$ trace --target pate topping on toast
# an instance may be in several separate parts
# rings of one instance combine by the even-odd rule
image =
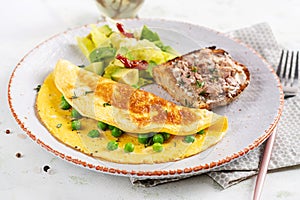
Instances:
[[[166,90],[174,98],[182,104],[189,107],[204,108],[211,108],[217,106],[226,105],[236,98],[247,86],[250,80],[250,74],[246,66],[232,59],[230,55],[225,51],[221,49],[215,49],[215,47],[209,47],[192,52],[169,61],[153,69],[154,80]]]

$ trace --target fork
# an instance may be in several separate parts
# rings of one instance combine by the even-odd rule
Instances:
[[[299,51],[297,51],[295,60],[294,57],[294,51],[291,52],[291,56],[289,56],[289,51],[286,51],[282,50],[282,51],[279,64],[276,72],[279,77],[282,84],[285,97],[286,98],[292,97],[296,95],[298,91],[298,78],[299,80],[298,73],[298,68],[299,62],[298,64],[299,58]]]
[[[296,95],[298,91],[298,82],[299,76],[298,78],[299,56],[299,51],[297,51],[295,60],[294,58],[294,54],[295,54],[292,50],[291,55],[290,57],[289,55],[289,51],[286,51],[282,50],[278,67],[276,73],[280,79],[283,88],[284,94],[284,98],[286,99],[292,97]],[[272,134],[271,134],[266,143],[265,149],[264,152],[256,182],[253,198],[253,200],[258,200],[260,197],[268,166],[270,159],[273,146],[277,130],[276,126]]]

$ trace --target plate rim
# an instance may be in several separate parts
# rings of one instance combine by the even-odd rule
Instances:
[[[132,22],[141,20],[160,21],[164,21],[174,23],[179,23],[189,25],[203,29],[206,29],[217,34],[219,34],[241,45],[251,51],[263,61],[266,65],[266,66],[274,76],[280,93],[279,106],[277,109],[277,114],[273,120],[273,121],[261,136],[257,138],[254,142],[243,149],[230,155],[227,155],[225,158],[202,165],[198,165],[193,167],[188,167],[172,170],[160,170],[148,171],[122,170],[112,167],[107,167],[99,165],[94,165],[78,159],[54,149],[52,147],[36,137],[36,135],[29,130],[22,121],[15,110],[13,105],[11,93],[11,86],[13,82],[16,71],[26,59],[29,56],[41,46],[50,41],[63,34],[83,28],[87,28],[91,24],[87,24],[72,28],[56,34],[41,42],[24,55],[22,59],[17,64],[13,70],[9,78],[7,94],[10,111],[19,126],[29,137],[39,145],[56,156],[62,159],[82,167],[108,174],[145,178],[150,177],[152,178],[166,176],[177,176],[188,175],[199,172],[204,172],[228,163],[242,156],[261,145],[272,133],[277,124],[282,114],[284,102],[284,96],[282,86],[278,77],[277,76],[275,71],[271,65],[255,50],[251,46],[244,43],[240,40],[232,37],[227,34],[202,26],[201,25],[183,21],[166,19],[142,18],[138,19],[123,19],[119,21],[125,22],[128,21]],[[105,21],[99,21],[94,24],[105,23]]]

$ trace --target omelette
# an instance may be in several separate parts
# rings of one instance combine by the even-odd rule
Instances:
[[[194,155],[210,147],[220,141],[226,133],[228,126],[228,122],[226,116],[221,116],[205,109],[201,109],[189,108],[177,105],[153,94],[112,80],[104,78],[94,73],[85,70],[65,60],[59,60],[53,72],[47,76],[38,93],[36,100],[36,108],[39,119],[52,135],[58,140],[68,146],[100,160],[105,160],[117,163],[132,164],[140,164],[144,163],[148,164],[175,161]],[[80,129],[73,130],[72,125],[72,119],[71,114],[73,108],[81,115],[79,120],[81,125]],[[111,129],[103,129],[99,128],[99,122],[107,125],[111,127],[116,127],[124,133],[119,136],[113,135]],[[168,135],[160,145],[153,141],[156,134]],[[62,109],[60,107],[62,96],[70,105],[71,109]],[[149,138],[148,142],[142,144],[139,139],[142,134]],[[91,135],[91,130],[97,133],[95,137]],[[114,144],[115,149],[109,148],[109,144]],[[129,152],[128,148],[128,144],[132,145]]]

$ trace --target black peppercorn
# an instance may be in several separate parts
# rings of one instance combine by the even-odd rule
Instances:
[[[46,164],[43,168],[43,171],[48,172],[48,170],[51,168],[47,165]]]
[[[22,154],[18,152],[17,154],[16,152],[16,157],[19,158],[23,157],[22,156]]]

